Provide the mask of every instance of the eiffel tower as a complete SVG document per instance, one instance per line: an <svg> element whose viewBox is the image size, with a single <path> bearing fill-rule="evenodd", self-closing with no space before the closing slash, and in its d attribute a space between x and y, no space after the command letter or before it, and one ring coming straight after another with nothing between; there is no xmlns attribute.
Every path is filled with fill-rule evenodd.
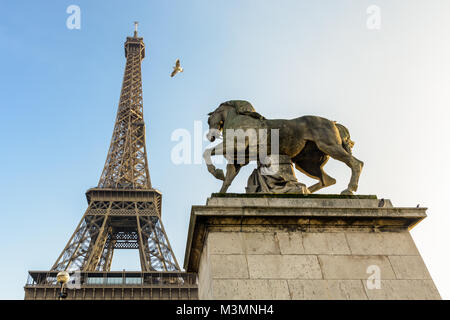
<svg viewBox="0 0 450 320"><path fill-rule="evenodd" d="M25 287L25 298L50 299L54 296L42 297L42 290L31 290L40 286L49 289L56 285L56 274L60 271L77 272L79 289L71 290L67 296L79 299L82 290L84 299L95 299L95 288L100 289L104 299L129 298L137 289L142 299L159 298L196 298L196 275L181 272L175 256L172 250L161 220L162 193L152 187L150 177L146 150L142 92L141 63L145 56L145 46L142 37L138 37L137 22L135 22L134 36L126 38L125 49L126 63L118 110L108 155L97 187L90 189L86 192L88 207L76 229L49 272L31 271L28 283ZM139 250L141 272L114 272L110 270L115 249L135 249ZM175 287L179 289L177 296L173 297L171 290L162 290ZM114 297L114 289L122 289L122 294ZM93 292L91 288L86 296L85 291L95 285Z"/></svg>

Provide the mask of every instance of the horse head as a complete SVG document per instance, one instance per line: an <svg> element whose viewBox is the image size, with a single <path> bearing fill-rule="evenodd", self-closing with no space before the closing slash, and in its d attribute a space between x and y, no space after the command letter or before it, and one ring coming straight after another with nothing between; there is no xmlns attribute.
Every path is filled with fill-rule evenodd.
<svg viewBox="0 0 450 320"><path fill-rule="evenodd" d="M209 116L208 120L209 130L206 137L209 141L214 142L216 138L221 136L221 132L222 132L226 117L226 106L222 103L217 109L207 115Z"/></svg>
<svg viewBox="0 0 450 320"><path fill-rule="evenodd" d="M223 130L224 124L228 115L230 115L229 111L235 111L231 113L232 114L249 116L260 120L264 120L265 118L255 111L254 107L248 101L242 100L232 100L221 103L218 108L209 114L208 122L209 126L209 131L207 135L207 139L212 142L214 141L216 137L220 137Z"/></svg>

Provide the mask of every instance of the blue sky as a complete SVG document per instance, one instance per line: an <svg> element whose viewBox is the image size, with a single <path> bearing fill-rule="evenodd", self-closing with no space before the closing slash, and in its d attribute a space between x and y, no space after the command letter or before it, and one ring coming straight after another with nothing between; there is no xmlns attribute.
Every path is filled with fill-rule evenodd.
<svg viewBox="0 0 450 320"><path fill-rule="evenodd" d="M172 132L180 127L193 133L194 121L202 121L206 130L206 114L221 102L232 99L250 100L258 111L269 118L292 118L308 114L324 116L347 126L355 143L354 154L365 162L358 192L391 199L396 206L427 206L429 217L413 230L412 234L442 296L450 299L450 262L447 245L450 241L448 207L450 171L445 162L448 158L448 125L450 94L450 3L444 0L298 1L247 0L209 1L10 1L0 0L0 104L2 120L0 133L3 137L0 156L1 235L0 298L22 299L27 270L48 270L65 245L86 209L85 190L97 185L109 145L117 108L125 62L123 43L133 30L133 21L140 21L139 32L146 44L146 55L142 67L148 157L153 186L163 192L163 222L178 260L182 266L191 204L204 204L210 194L219 190L220 184L200 164L176 165L171 162ZM326 189L321 193L338 193L346 187L350 172L346 166L331 159L325 169L338 180L337 185ZM72 3L81 7L81 30L66 29L67 7ZM118 253L113 267L131 269L138 266L137 254L129 251ZM381 30L368 30L366 26L368 5L378 5L381 10ZM229 192L243 192L253 165L242 170ZM177 57L181 59L185 72L172 79L168 76ZM309 179L297 172L300 181L311 183Z"/></svg>

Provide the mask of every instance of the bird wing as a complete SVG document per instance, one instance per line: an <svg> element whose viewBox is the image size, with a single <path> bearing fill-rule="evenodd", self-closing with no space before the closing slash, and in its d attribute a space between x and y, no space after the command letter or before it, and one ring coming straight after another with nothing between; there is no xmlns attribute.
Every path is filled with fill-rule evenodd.
<svg viewBox="0 0 450 320"><path fill-rule="evenodd" d="M171 72L171 77L175 76L177 73L178 72L177 69L174 69L172 73Z"/></svg>
<svg viewBox="0 0 450 320"><path fill-rule="evenodd" d="M178 58L176 61L176 67L177 69L180 65L180 61Z"/></svg>

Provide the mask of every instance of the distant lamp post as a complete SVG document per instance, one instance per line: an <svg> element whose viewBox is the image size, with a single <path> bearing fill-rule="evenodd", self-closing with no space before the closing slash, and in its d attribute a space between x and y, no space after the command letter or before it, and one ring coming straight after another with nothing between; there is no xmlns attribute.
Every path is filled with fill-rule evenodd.
<svg viewBox="0 0 450 320"><path fill-rule="evenodd" d="M70 278L70 276L68 272L66 271L62 271L58 273L56 278L58 283L61 285L61 289L59 297L60 300L65 299L67 296L67 290L65 287L66 283L69 282Z"/></svg>

